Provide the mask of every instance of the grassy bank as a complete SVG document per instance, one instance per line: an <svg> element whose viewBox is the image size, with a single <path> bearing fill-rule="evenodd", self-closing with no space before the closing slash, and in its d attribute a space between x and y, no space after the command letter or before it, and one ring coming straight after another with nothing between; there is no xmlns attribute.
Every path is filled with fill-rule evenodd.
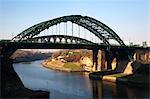
<svg viewBox="0 0 150 99"><path fill-rule="evenodd" d="M45 61L41 63L43 64L42 65L47 68L60 71L71 72L80 72L85 71L80 65L78 62L72 62L62 63L59 61Z"/></svg>
<svg viewBox="0 0 150 99"><path fill-rule="evenodd" d="M82 66L81 68L80 64L76 63L69 62L65 63L63 67L65 68L69 68L69 69L78 71L82 70Z"/></svg>

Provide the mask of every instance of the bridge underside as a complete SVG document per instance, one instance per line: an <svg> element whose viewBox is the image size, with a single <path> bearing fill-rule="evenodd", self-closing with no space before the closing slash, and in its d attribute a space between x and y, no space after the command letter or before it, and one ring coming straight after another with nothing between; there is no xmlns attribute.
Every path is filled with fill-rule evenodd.
<svg viewBox="0 0 150 99"><path fill-rule="evenodd" d="M92 44L88 45L90 44L71 44L55 43L40 43L24 42L3 42L2 44L1 42L1 47L4 48L8 47L7 48L22 49L95 49L108 50L108 48L110 48L106 45L102 45ZM131 50L138 49L147 50L150 48L135 47L119 46L114 46L116 45L112 46L111 47L109 50L113 51L114 49L114 51L125 50Z"/></svg>
<svg viewBox="0 0 150 99"><path fill-rule="evenodd" d="M94 48L107 49L107 46L103 45L98 45L100 46L96 45L92 45L78 44L68 44L54 43L39 43L25 42L10 42L7 44L1 44L4 48L7 47L8 48L23 49L93 49Z"/></svg>
<svg viewBox="0 0 150 99"><path fill-rule="evenodd" d="M116 45L109 47L106 45L89 44L72 44L56 43L48 43L50 42L44 43L46 42L40 43L24 42L0 42L1 47L0 49L2 53L2 49L3 49L7 48L11 50L12 49L92 49L90 50L95 49L105 50L112 51L116 51L116 52L118 51L125 50L129 52L135 50L150 50L150 48L149 47L145 48L141 47L137 47L131 46L133 47L123 46L114 46Z"/></svg>

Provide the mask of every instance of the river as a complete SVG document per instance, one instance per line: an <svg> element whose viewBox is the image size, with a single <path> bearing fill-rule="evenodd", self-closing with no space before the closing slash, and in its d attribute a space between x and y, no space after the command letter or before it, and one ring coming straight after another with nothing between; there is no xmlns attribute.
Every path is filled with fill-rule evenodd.
<svg viewBox="0 0 150 99"><path fill-rule="evenodd" d="M102 81L93 81L88 78L88 73L71 73L63 72L52 70L42 67L41 62L43 61L41 60L37 60L39 61L35 61L28 63L14 63L13 66L15 70L21 79L25 87L26 87L33 90L38 90L49 91L50 93L50 99L92 99L111 98L148 98L149 94L147 90L143 89L129 87L125 85L117 85L114 83Z"/></svg>

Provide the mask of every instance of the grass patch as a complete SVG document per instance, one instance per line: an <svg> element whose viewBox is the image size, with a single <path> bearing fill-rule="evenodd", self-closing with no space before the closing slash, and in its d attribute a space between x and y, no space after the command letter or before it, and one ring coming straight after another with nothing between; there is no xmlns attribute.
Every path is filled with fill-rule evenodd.
<svg viewBox="0 0 150 99"><path fill-rule="evenodd" d="M79 64L68 62L64 64L64 67L67 68L74 70L81 70L82 68Z"/></svg>
<svg viewBox="0 0 150 99"><path fill-rule="evenodd" d="M116 73L118 74L113 74L108 76L115 77L122 77L126 75L122 73Z"/></svg>

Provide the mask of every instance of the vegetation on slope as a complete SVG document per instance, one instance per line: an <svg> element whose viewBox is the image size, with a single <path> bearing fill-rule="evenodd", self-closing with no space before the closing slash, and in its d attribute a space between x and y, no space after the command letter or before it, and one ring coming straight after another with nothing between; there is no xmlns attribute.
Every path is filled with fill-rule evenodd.
<svg viewBox="0 0 150 99"><path fill-rule="evenodd" d="M44 61L42 64L46 66L44 67L53 68L51 69L57 68L57 71L59 67L60 69L61 70L65 70L65 68L67 72L69 68L70 71L84 71L85 67L84 69L85 66L89 66L90 63L90 68L92 68L92 52L88 50L61 50L63 51L56 52L52 54L52 57Z"/></svg>
<svg viewBox="0 0 150 99"><path fill-rule="evenodd" d="M76 71L81 70L82 70L82 66L81 68L80 64L69 62L68 62L63 65L65 66L63 67L68 68L72 70L78 70Z"/></svg>

